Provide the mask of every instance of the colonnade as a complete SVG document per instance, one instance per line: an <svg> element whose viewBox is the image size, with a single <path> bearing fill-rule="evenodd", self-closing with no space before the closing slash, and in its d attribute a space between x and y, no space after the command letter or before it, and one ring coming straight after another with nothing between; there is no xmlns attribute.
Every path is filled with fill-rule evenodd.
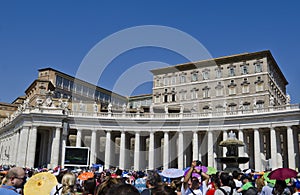
<svg viewBox="0 0 300 195"><path fill-rule="evenodd" d="M220 141L227 138L227 134L230 130L234 131L238 139L245 143L245 147L239 147L239 156L244 157L250 157L249 163L240 165L240 169L251 168L258 170L272 169L282 167L298 168L299 158L299 138L300 133L299 126L278 126L278 127L243 129L239 128L235 129L200 129L196 130L180 129L161 130L143 129L134 131L110 129L105 130L92 128L90 129L73 129L76 137L76 141L74 146L79 147L85 146L90 148L90 157L89 164L99 163L99 159L104 165L104 169L113 166L119 167L123 169L134 169L134 170L176 167L182 169L188 166L193 159L200 159L205 165L223 169L224 165L217 163L215 157L225 156L226 152L226 148L218 146ZM68 136L63 134L61 126L54 127L32 126L23 126L23 127L9 134L0 137L0 164L15 164L18 166L29 167L40 166L45 164L49 167L54 167L58 165L64 165L64 148L68 142ZM85 141L87 136L89 141Z"/></svg>

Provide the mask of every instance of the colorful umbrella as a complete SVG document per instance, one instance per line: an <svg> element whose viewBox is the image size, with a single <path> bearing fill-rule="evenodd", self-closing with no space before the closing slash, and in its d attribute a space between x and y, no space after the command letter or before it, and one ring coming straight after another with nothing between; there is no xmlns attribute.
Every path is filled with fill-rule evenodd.
<svg viewBox="0 0 300 195"><path fill-rule="evenodd" d="M56 177L52 174L48 172L42 172L34 175L27 181L24 187L24 195L49 195L51 191L52 188L58 183Z"/></svg>
<svg viewBox="0 0 300 195"><path fill-rule="evenodd" d="M94 177L94 173L92 172L85 172L81 173L78 177L78 179L83 180L87 180Z"/></svg>
<svg viewBox="0 0 300 195"><path fill-rule="evenodd" d="M211 175L218 173L217 172L217 171L214 167L208 166L207 169L208 169L206 173L206 174Z"/></svg>
<svg viewBox="0 0 300 195"><path fill-rule="evenodd" d="M183 176L184 175L184 171L179 169L174 168L171 168L163 170L161 174L160 175L164 177L171 178L178 178Z"/></svg>
<svg viewBox="0 0 300 195"><path fill-rule="evenodd" d="M203 170L201 171L205 173L208 171L208 168L204 166L196 166L195 169L199 170ZM186 175L190 168L191 167L186 167L188 168L184 169L184 177ZM200 175L198 173L195 174ZM193 175L195 173L194 171Z"/></svg>
<svg viewBox="0 0 300 195"><path fill-rule="evenodd" d="M280 180L285 180L289 178L293 178L297 176L298 172L294 170L289 168L280 168L276 169L270 172L269 176L267 176L271 179Z"/></svg>

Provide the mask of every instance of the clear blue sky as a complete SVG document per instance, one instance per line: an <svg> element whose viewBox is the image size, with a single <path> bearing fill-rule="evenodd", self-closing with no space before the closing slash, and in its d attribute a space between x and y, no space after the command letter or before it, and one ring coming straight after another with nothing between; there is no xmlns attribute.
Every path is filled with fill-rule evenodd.
<svg viewBox="0 0 300 195"><path fill-rule="evenodd" d="M299 67L300 55L300 1L263 1L259 0L245 1L161 1L156 0L146 1L140 0L100 1L77 1L73 0L53 1L25 1L3 0L0 4L0 102L10 102L19 96L24 95L24 92L37 76L37 69L51 67L71 75L75 75L78 68L85 55L93 46L106 37L120 30L141 25L162 25L172 27L188 33L204 45L213 57L217 57L247 52L253 52L263 50L271 50L272 53L289 83L286 91L291 95L292 103L299 103L300 97ZM166 51L163 56L160 50L147 49L138 51L131 51L115 59L113 68L108 69L107 73L99 83L102 87L111 88L109 79L116 79L124 67L128 68L131 64L146 61L159 61L171 64L177 64L185 61L181 58ZM152 90L144 91L141 88L140 93L148 93Z"/></svg>

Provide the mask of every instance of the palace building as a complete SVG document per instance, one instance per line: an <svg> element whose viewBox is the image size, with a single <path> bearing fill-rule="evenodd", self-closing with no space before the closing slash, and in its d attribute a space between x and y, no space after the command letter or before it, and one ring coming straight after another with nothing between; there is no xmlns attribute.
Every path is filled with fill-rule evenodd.
<svg viewBox="0 0 300 195"><path fill-rule="evenodd" d="M299 168L300 158L299 152L300 146L300 104L291 104L289 96L286 92L287 81L270 51L259 51L193 62L152 70L153 78L153 93L149 94L127 97L120 95L116 92L112 92L51 68L46 68L38 70L38 76L25 91L25 95L19 97L11 103L0 103L0 164L13 164L19 166L34 167L45 166L51 168L58 166L85 166L97 163L103 164L105 168L116 167L135 170L176 167L182 169L190 165L192 160L199 159L206 165L221 169L225 166L215 159L226 154L226 148L220 147L219 143L228 137L228 133L232 131L238 139L245 143L245 147L239 147L239 156L251 158L248 163L239 165L241 169L251 168L259 171L281 167ZM87 163L80 164L81 153L77 153L76 149L87 149L88 156L83 158ZM75 149L73 154L69 149Z"/></svg>

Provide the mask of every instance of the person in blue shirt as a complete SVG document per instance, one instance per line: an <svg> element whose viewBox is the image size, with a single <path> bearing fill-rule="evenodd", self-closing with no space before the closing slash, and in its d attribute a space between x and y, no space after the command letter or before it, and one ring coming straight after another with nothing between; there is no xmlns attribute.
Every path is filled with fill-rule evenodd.
<svg viewBox="0 0 300 195"><path fill-rule="evenodd" d="M18 195L17 188L21 188L26 180L25 173L24 169L20 167L14 167L9 170L5 178L6 180L5 184L3 184L0 188L0 194L3 195Z"/></svg>

